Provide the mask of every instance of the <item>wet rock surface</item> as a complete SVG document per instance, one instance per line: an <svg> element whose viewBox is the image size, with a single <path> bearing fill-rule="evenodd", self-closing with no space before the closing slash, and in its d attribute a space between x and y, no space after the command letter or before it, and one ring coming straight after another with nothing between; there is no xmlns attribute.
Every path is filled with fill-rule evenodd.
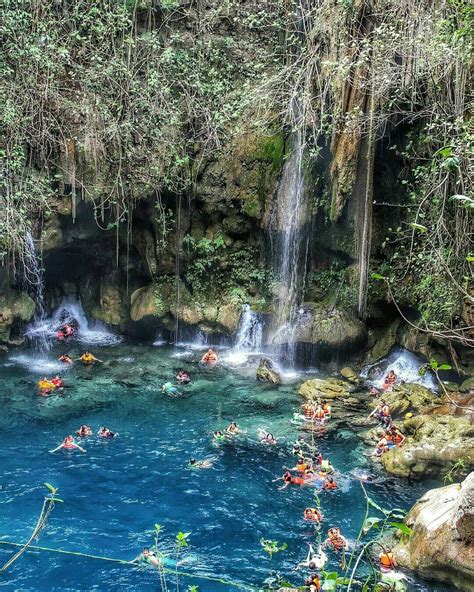
<svg viewBox="0 0 474 592"><path fill-rule="evenodd" d="M455 484L428 491L412 508L405 521L412 531L412 535L403 537L394 549L396 561L402 567L412 569L428 579L449 582L465 592L470 592L474 590L474 519L473 511L474 491L474 473L471 473L462 484Z"/></svg>
<svg viewBox="0 0 474 592"><path fill-rule="evenodd" d="M256 376L257 380L261 382L265 382L273 384L281 384L281 376L276 370L271 360L267 358L261 358L257 371Z"/></svg>

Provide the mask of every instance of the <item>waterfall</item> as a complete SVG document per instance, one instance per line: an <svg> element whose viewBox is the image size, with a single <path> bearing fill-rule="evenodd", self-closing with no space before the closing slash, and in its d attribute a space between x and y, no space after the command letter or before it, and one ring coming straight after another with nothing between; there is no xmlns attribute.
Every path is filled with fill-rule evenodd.
<svg viewBox="0 0 474 592"><path fill-rule="evenodd" d="M105 325L99 321L90 322L87 318L80 301L73 297L68 297L63 299L60 305L49 318L44 316L33 323L27 330L27 336L32 339L46 340L49 344L54 339L57 331L66 324L69 324L76 328L74 339L87 344L105 345L109 345L120 342L122 339L120 336L110 332Z"/></svg>
<svg viewBox="0 0 474 592"><path fill-rule="evenodd" d="M306 205L303 160L305 144L304 136L305 132L298 102L294 99L291 109L296 131L291 135L292 151L284 165L270 221L270 227L275 236L271 237L273 268L278 282L277 305L277 312L273 322L272 341L276 344L286 344L288 349L285 356L290 364L294 363L296 333L300 323L299 304L304 273L303 260L308 248L303 248L305 237L301 229L304 223Z"/></svg>
<svg viewBox="0 0 474 592"><path fill-rule="evenodd" d="M27 231L25 237L23 260L23 279L28 293L35 302L35 310L32 322L36 325L43 325L46 315L44 301L44 280L42 262L36 251L34 240L31 233ZM42 333L39 337L39 341L37 342L42 350L48 350L50 347L50 342L46 335Z"/></svg>
<svg viewBox="0 0 474 592"><path fill-rule="evenodd" d="M251 351L257 351L262 347L263 326L261 317L251 309L250 305L244 304L242 308L242 315L239 323L234 350L238 352Z"/></svg>

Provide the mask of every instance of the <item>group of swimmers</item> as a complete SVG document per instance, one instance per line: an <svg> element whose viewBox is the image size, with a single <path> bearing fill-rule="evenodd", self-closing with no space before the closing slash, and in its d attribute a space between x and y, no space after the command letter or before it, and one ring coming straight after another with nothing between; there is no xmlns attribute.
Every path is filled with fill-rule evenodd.
<svg viewBox="0 0 474 592"><path fill-rule="evenodd" d="M301 410L305 420L321 424L322 425L326 423L330 419L331 415L331 405L327 402L322 402L318 400L316 403L312 401L307 401L301 405Z"/></svg>
<svg viewBox="0 0 474 592"><path fill-rule="evenodd" d="M78 450L83 453L87 451L76 443L75 439L73 435L69 435L54 449L49 451L52 453L56 452L62 449L67 450ZM98 430L97 434L100 438L109 439L114 438L117 434L108 428L103 426ZM81 438L85 438L93 435L92 428L86 425L81 425L79 429L76 432L77 437Z"/></svg>
<svg viewBox="0 0 474 592"><path fill-rule="evenodd" d="M54 391L58 390L62 390L64 387L64 383L62 379L59 375L57 375L50 379L44 377L38 381L37 385L39 390L39 393L44 396L50 394Z"/></svg>

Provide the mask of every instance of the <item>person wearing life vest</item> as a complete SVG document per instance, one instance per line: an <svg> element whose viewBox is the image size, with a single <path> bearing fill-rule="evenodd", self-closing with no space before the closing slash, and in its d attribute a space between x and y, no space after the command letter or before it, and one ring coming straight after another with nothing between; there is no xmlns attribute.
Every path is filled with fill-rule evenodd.
<svg viewBox="0 0 474 592"><path fill-rule="evenodd" d="M328 537L324 544L332 547L336 551L348 550L348 544L346 539L342 536L338 527L333 527L328 530Z"/></svg>
<svg viewBox="0 0 474 592"><path fill-rule="evenodd" d="M60 376L58 375L56 375L52 380L51 378L51 383L54 384L57 389L62 389L64 386L64 384Z"/></svg>
<svg viewBox="0 0 474 592"><path fill-rule="evenodd" d="M181 369L176 377L176 380L181 384L187 384L190 382L190 378L188 373L185 371Z"/></svg>
<svg viewBox="0 0 474 592"><path fill-rule="evenodd" d="M45 376L44 378L38 381L38 387L41 395L47 395L54 391L56 388L56 386L53 381L48 380Z"/></svg>
<svg viewBox="0 0 474 592"><path fill-rule="evenodd" d="M320 592L321 588L320 579L318 574L314 573L312 573L305 581L305 587L308 588L310 592Z"/></svg>
<svg viewBox="0 0 474 592"><path fill-rule="evenodd" d="M384 383L382 387L384 391L391 391L393 387L396 383L398 378L394 371L390 370L388 374L386 376L384 380Z"/></svg>
<svg viewBox="0 0 474 592"><path fill-rule="evenodd" d="M323 476L327 475L325 474L330 474L334 472L334 468L329 459L325 459L321 461L320 473Z"/></svg>
<svg viewBox="0 0 474 592"><path fill-rule="evenodd" d="M301 458L298 458L296 466L290 469L291 472L293 470L299 473L304 473L307 469L311 469L313 467L308 463L307 463L303 457L299 457Z"/></svg>
<svg viewBox="0 0 474 592"><path fill-rule="evenodd" d="M304 510L304 520L312 522L320 522L322 519L322 515L320 511L316 508L313 508L309 507Z"/></svg>
<svg viewBox="0 0 474 592"><path fill-rule="evenodd" d="M332 477L327 477L323 487L324 490L333 490L337 488L337 484L336 483Z"/></svg>
<svg viewBox="0 0 474 592"><path fill-rule="evenodd" d="M84 365L89 366L95 363L96 362L98 362L102 363L102 360L97 359L91 352L87 351L85 351L79 359L79 360L83 362Z"/></svg>
<svg viewBox="0 0 474 592"><path fill-rule="evenodd" d="M406 438L406 437L394 426L393 425L390 431L391 436L394 446L401 447L404 442Z"/></svg>
<svg viewBox="0 0 474 592"><path fill-rule="evenodd" d="M314 408L313 404L309 402L302 405L301 408L303 412L303 414L306 420L310 420L309 421L314 419L315 408Z"/></svg>
<svg viewBox="0 0 474 592"><path fill-rule="evenodd" d="M326 418L326 414L322 406L319 404L316 409L314 413L314 418L318 421L322 423Z"/></svg>
<svg viewBox="0 0 474 592"><path fill-rule="evenodd" d="M58 361L62 362L62 363L70 365L73 364L73 359L67 354L62 354L58 359Z"/></svg>
<svg viewBox="0 0 474 592"><path fill-rule="evenodd" d="M161 562L157 556L147 548L144 548L142 552L132 561L129 563L141 563L149 565L156 567L161 567Z"/></svg>
<svg viewBox="0 0 474 592"><path fill-rule="evenodd" d="M105 427L101 427L98 432L98 436L103 438L110 439L116 436L116 433L112 432L109 428Z"/></svg>
<svg viewBox="0 0 474 592"><path fill-rule="evenodd" d="M307 483L303 477L293 476L288 470L283 476L273 480L272 482L274 482L282 480L284 482L282 486L277 489L282 490L292 484L301 486Z"/></svg>
<svg viewBox="0 0 474 592"><path fill-rule="evenodd" d="M331 410L331 405L328 403L330 402L327 402L323 403L322 407L325 414L326 418L330 418L331 416L332 411Z"/></svg>
<svg viewBox="0 0 474 592"><path fill-rule="evenodd" d="M202 363L209 365L214 365L218 362L218 358L216 353L211 347L204 355L201 360Z"/></svg>
<svg viewBox="0 0 474 592"><path fill-rule="evenodd" d="M74 333L74 329L71 325L67 324L63 327L63 332L66 338L72 337Z"/></svg>
<svg viewBox="0 0 474 592"><path fill-rule="evenodd" d="M392 552L385 551L379 554L379 560L380 568L382 572L386 572L390 571L397 566L394 556Z"/></svg>
<svg viewBox="0 0 474 592"><path fill-rule="evenodd" d="M93 434L92 430L89 426L85 425L81 425L79 429L76 433L78 437L82 437L81 438L90 436Z"/></svg>
<svg viewBox="0 0 474 592"><path fill-rule="evenodd" d="M74 438L72 435L68 435L59 446L49 452L53 453L59 451L60 449L71 450L80 450L81 452L85 452L85 450L75 442Z"/></svg>

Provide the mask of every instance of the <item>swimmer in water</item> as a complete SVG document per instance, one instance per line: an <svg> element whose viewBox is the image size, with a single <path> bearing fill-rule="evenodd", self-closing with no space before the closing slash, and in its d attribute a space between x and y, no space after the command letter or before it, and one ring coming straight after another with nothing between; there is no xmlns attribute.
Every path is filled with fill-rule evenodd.
<svg viewBox="0 0 474 592"><path fill-rule="evenodd" d="M295 571L304 568L309 568L310 570L323 569L328 559L326 554L319 545L317 553L313 548L311 543L308 543L309 547L307 556L305 561L299 563L294 569Z"/></svg>
<svg viewBox="0 0 474 592"><path fill-rule="evenodd" d="M356 479L364 483L372 483L376 481L376 478L372 475L368 473L358 469L356 469L351 472L352 476Z"/></svg>
<svg viewBox="0 0 474 592"><path fill-rule="evenodd" d="M239 434L241 431L239 427L237 425L235 421L232 421L226 429L226 433L229 435L233 436Z"/></svg>
<svg viewBox="0 0 474 592"><path fill-rule="evenodd" d="M266 430L260 428L258 431L259 439L262 444L271 445L277 444L277 440L274 438L273 434L266 432Z"/></svg>
<svg viewBox="0 0 474 592"><path fill-rule="evenodd" d="M91 352L87 351L86 351L76 360L81 361L82 361L84 365L89 366L90 366L97 362L99 363L103 363L103 361L95 357Z"/></svg>
<svg viewBox="0 0 474 592"><path fill-rule="evenodd" d="M176 380L181 384L187 384L190 382L190 378L188 373L182 369L181 369L178 374L177 373Z"/></svg>
<svg viewBox="0 0 474 592"><path fill-rule="evenodd" d="M213 467L213 461L215 460L215 456L211 459L207 459L199 461L195 460L197 459L191 458L188 462L188 467L192 469L208 469Z"/></svg>
<svg viewBox="0 0 474 592"><path fill-rule="evenodd" d="M92 430L89 426L85 425L81 425L81 426L77 432L76 431L77 436L82 438L85 437L91 436L93 434Z"/></svg>
<svg viewBox="0 0 474 592"><path fill-rule="evenodd" d="M338 527L333 527L328 530L328 537L323 544L325 546L329 546L335 551L348 550L349 546L347 540L342 536Z"/></svg>
<svg viewBox="0 0 474 592"><path fill-rule="evenodd" d="M307 521L311 522L318 523L323 519L323 516L319 509L309 507L304 510L304 520Z"/></svg>
<svg viewBox="0 0 474 592"><path fill-rule="evenodd" d="M57 360L65 364L69 365L73 364L73 359L67 354L62 354Z"/></svg>
<svg viewBox="0 0 474 592"><path fill-rule="evenodd" d="M111 431L109 428L105 427L101 427L98 432L98 436L103 438L110 439L116 436L117 434Z"/></svg>
<svg viewBox="0 0 474 592"><path fill-rule="evenodd" d="M213 432L213 436L214 440L219 441L224 441L225 439L225 434L220 430Z"/></svg>
<svg viewBox="0 0 474 592"><path fill-rule="evenodd" d="M61 444L54 449L49 451L52 453L56 452L62 449L69 450L74 450L76 449L82 452L86 452L83 448L76 443L75 444L74 438L71 434L65 438Z"/></svg>
<svg viewBox="0 0 474 592"><path fill-rule="evenodd" d="M144 548L142 552L133 560L129 563L139 563L150 565L157 567L160 567L162 562L158 558L155 553L150 551L148 548Z"/></svg>
<svg viewBox="0 0 474 592"><path fill-rule="evenodd" d="M218 360L218 358L216 353L211 347L203 356L201 360L201 364L202 363L212 366L216 364Z"/></svg>

